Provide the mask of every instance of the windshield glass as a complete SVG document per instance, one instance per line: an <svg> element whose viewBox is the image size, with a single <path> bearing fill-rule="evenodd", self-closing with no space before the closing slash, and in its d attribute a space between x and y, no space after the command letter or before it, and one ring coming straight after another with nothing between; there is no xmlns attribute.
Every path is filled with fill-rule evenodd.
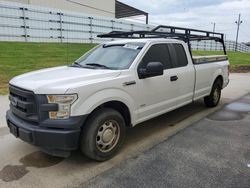
<svg viewBox="0 0 250 188"><path fill-rule="evenodd" d="M145 45L142 43L128 43L124 44L107 44L101 45L88 53L80 58L75 62L83 67L90 67L106 69L113 69L118 70L125 69L129 68L132 63L136 57L143 47Z"/></svg>

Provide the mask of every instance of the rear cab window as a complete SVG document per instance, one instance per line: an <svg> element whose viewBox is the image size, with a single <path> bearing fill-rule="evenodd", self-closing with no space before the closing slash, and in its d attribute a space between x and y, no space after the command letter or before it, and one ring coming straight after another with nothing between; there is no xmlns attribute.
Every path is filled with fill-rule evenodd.
<svg viewBox="0 0 250 188"><path fill-rule="evenodd" d="M168 44L169 52L170 52L171 58L174 68L183 67L187 66L188 64L188 62L186 52L184 49L183 45L181 44L175 43L171 43L173 44Z"/></svg>

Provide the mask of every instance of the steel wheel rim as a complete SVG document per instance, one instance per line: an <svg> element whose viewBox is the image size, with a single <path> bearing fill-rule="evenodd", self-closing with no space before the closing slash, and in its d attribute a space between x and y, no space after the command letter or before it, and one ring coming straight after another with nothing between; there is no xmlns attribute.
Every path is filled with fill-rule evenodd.
<svg viewBox="0 0 250 188"><path fill-rule="evenodd" d="M218 102L220 96L219 91L219 90L220 89L216 88L213 94L213 102L216 103Z"/></svg>
<svg viewBox="0 0 250 188"><path fill-rule="evenodd" d="M104 152L108 152L112 150L117 144L119 140L120 136L120 128L118 122L114 120L107 120L109 121L105 121L99 128L96 137L96 145L99 151Z"/></svg>

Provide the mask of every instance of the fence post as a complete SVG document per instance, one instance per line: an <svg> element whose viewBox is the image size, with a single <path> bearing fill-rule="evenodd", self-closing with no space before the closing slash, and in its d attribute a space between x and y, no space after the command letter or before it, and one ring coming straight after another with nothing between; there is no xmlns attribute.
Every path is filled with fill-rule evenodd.
<svg viewBox="0 0 250 188"><path fill-rule="evenodd" d="M63 42L63 38L62 29L63 31L62 24L62 17L63 13L57 13L59 14L60 24L60 29L59 27L60 31L60 38L61 44ZM67 40L68 40L68 39L67 38Z"/></svg>
<svg viewBox="0 0 250 188"><path fill-rule="evenodd" d="M93 43L93 18L92 17L88 17L89 19L89 25L90 29L89 27L90 31L89 29L90 36L89 40L90 38L90 43Z"/></svg>
<svg viewBox="0 0 250 188"><path fill-rule="evenodd" d="M225 47L228 52L230 48L229 49L228 43L229 42L225 41Z"/></svg>
<svg viewBox="0 0 250 188"><path fill-rule="evenodd" d="M28 36L27 35L27 27L26 20L26 16L25 12L26 8L22 7L20 8L22 11L23 24L24 32L25 42L29 41L27 39Z"/></svg>

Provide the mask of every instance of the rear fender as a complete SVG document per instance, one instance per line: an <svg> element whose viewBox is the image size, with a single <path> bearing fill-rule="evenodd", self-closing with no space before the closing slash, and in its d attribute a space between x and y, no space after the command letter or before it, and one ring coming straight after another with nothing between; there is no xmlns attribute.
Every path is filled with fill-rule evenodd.
<svg viewBox="0 0 250 188"><path fill-rule="evenodd" d="M214 73L212 78L211 81L210 85L211 87L210 87L212 90L212 87L215 81L217 78L217 77L222 76L222 77L224 80L222 68L218 68ZM211 90L209 91L211 92Z"/></svg>

